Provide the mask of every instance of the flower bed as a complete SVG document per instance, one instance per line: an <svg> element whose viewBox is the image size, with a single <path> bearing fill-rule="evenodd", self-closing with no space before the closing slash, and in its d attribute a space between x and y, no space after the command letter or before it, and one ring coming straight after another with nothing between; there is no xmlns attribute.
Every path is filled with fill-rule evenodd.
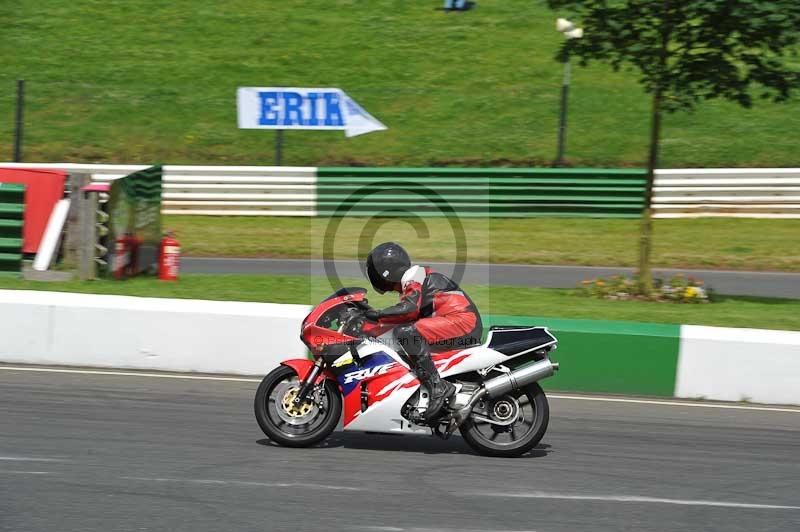
<svg viewBox="0 0 800 532"><path fill-rule="evenodd" d="M582 294L588 297L615 300L645 300L680 303L710 303L712 299L712 291L704 286L703 281L690 276L678 274L667 280L653 278L653 290L648 294L641 289L641 284L637 278L619 275L582 281L578 288Z"/></svg>

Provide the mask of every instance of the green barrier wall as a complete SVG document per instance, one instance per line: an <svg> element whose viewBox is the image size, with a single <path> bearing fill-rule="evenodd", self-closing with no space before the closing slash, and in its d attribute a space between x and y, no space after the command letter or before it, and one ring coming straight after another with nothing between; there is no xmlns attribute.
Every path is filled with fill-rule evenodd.
<svg viewBox="0 0 800 532"><path fill-rule="evenodd" d="M491 315L484 317L485 331L492 325L530 325L547 326L559 340L558 349L552 353L552 359L561 363L561 370L553 377L542 381L543 387L553 390L651 395L673 397L679 350L680 325L586 320L572 320L545 318Z"/></svg>
<svg viewBox="0 0 800 532"><path fill-rule="evenodd" d="M24 200L25 185L0 183L0 275L9 275L16 276L20 275L22 263Z"/></svg>
<svg viewBox="0 0 800 532"><path fill-rule="evenodd" d="M411 214L424 216L523 217L545 216L635 218L640 216L643 208L647 172L636 169L469 168L318 168L317 209L320 216L406 216Z"/></svg>

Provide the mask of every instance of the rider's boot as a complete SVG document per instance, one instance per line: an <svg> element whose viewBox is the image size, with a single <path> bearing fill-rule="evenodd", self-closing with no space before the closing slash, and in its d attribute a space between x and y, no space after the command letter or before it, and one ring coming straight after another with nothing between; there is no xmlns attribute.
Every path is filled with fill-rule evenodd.
<svg viewBox="0 0 800 532"><path fill-rule="evenodd" d="M427 408L423 414L422 419L428 423L438 417L447 400L453 396L456 390L455 385L441 378L435 366L431 357L430 351L426 344L413 359L415 373L422 384L428 388L430 394Z"/></svg>

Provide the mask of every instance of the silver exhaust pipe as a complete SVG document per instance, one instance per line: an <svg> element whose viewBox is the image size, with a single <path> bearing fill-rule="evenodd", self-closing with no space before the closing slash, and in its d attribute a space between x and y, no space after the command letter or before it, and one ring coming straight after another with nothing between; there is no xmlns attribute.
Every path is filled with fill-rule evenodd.
<svg viewBox="0 0 800 532"><path fill-rule="evenodd" d="M523 367L501 376L485 381L481 387L474 392L467 404L454 413L446 429L445 438L449 437L470 415L475 406L486 396L496 398L534 382L553 375L555 371L559 369L559 364L551 362L547 357L545 359Z"/></svg>
<svg viewBox="0 0 800 532"><path fill-rule="evenodd" d="M493 378L483 383L484 390L489 397L496 398L535 382L553 375L558 368L557 364L552 363L549 359L545 359L515 370L507 374Z"/></svg>

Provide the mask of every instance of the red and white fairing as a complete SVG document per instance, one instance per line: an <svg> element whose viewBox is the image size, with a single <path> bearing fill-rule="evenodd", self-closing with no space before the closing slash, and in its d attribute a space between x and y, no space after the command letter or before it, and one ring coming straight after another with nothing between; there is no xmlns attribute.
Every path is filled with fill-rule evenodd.
<svg viewBox="0 0 800 532"><path fill-rule="evenodd" d="M414 425L401 416L402 408L421 385L403 357L398 354L399 347L392 332L393 324L365 323L361 332L367 337L357 338L323 326L323 317L330 311L334 312L342 305L352 305L364 300L366 291L362 289L352 293L346 291L335 294L313 309L302 324L302 337L314 356L323 356L328 345L353 343L359 361L354 360L352 353L347 351L331 363L329 368L319 375L318 382L327 379L337 382L343 398L343 422L345 430L393 433L430 431L429 427ZM526 351L509 356L489 347L492 343L492 331L484 344L464 349L434 353L432 358L441 376L446 378L477 371L487 371ZM281 363L294 369L300 379L304 380L311 370L314 363L311 359L292 359ZM536 345L536 349L556 344L556 339L544 327L545 341ZM416 407L427 407L427 400L423 396Z"/></svg>
<svg viewBox="0 0 800 532"><path fill-rule="evenodd" d="M430 432L429 427L412 425L400 415L402 407L420 387L419 381L406 363L391 346L393 338L383 336L376 342L362 344L358 349L358 353L365 365L370 366L370 358L376 358L384 364L392 364L388 369L371 376L364 375L361 381L366 382L369 398L369 404L366 410L361 411L360 389L345 395L344 408L344 430L351 430L394 433L399 432ZM442 352L433 354L433 360L442 377L447 377L479 370L498 364L507 359L505 355L484 346L476 346L467 349ZM392 361L386 362L384 356L390 357Z"/></svg>

